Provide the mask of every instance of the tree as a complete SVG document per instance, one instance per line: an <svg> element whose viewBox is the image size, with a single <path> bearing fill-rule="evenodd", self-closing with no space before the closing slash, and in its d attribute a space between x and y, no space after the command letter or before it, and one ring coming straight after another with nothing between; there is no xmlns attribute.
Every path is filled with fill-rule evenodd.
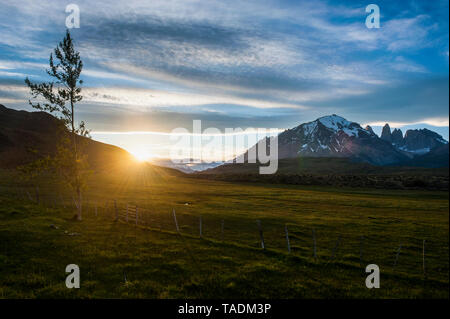
<svg viewBox="0 0 450 319"><path fill-rule="evenodd" d="M50 54L49 62L50 68L46 70L47 74L52 78L53 81L35 84L26 77L25 82L30 89L32 97L36 102L28 101L33 108L51 113L60 119L64 124L64 130L60 136L59 143L56 154L53 160L55 167L76 194L77 202L77 211L76 218L81 221L82 215L82 190L84 186L84 177L83 173L87 167L86 157L80 148L80 144L84 139L79 137L89 137L89 131L87 130L83 121L77 125L75 122L75 109L76 103L82 101L81 86L83 82L80 77L82 71L83 65L79 52L75 51L72 38L68 29L63 41L58 44L53 53Z"/></svg>

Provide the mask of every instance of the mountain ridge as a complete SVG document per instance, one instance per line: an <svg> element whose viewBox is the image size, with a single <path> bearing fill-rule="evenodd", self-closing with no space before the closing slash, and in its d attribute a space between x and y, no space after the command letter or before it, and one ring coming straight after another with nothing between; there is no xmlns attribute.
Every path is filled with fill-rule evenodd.
<svg viewBox="0 0 450 319"><path fill-rule="evenodd" d="M373 165L396 165L426 167L448 167L448 142L443 139L441 135L427 129L407 130L404 137L400 129L391 130L388 124L383 128L384 136L377 136L369 125L363 128L357 122L353 122L335 114L320 117L313 121L303 123L291 129L286 130L278 135L279 159L285 159L302 157L349 158L351 163L361 162ZM31 160L28 148L38 148L42 156L52 153L56 147L54 135L56 126L62 125L58 119L45 112L29 112L10 109L0 104L0 167L14 167ZM92 155L91 160L95 166L101 166L110 161L133 161L132 155L118 147L89 139L89 151ZM242 156L247 163L249 150L262 148L261 140L246 152L233 160L235 161ZM266 151L269 151L269 143L266 143Z"/></svg>
<svg viewBox="0 0 450 319"><path fill-rule="evenodd" d="M313 121L303 123L278 135L278 159L302 157L342 157L375 165L400 165L405 164L414 165L416 159L420 156L428 153L434 149L449 144L440 135L428 129L408 130L404 137L400 129L394 129L393 133L388 123L384 126L380 137L374 133L371 127L362 128L360 124L348 120L335 114L320 117ZM234 162L247 161L249 152L251 154L264 146L263 141L259 141L246 152L236 158ZM441 151L439 158L439 166L448 166L448 157L446 161ZM426 161L419 161L416 163L430 163L431 158ZM269 148L266 138L266 152Z"/></svg>

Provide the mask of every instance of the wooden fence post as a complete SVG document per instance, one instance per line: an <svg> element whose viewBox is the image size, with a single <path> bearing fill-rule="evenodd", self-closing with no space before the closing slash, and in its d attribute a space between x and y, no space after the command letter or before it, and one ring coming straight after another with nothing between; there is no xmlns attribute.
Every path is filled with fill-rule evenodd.
<svg viewBox="0 0 450 319"><path fill-rule="evenodd" d="M335 259L338 246L339 246L341 239L341 237L340 234L336 242L332 252L332 259Z"/></svg>
<svg viewBox="0 0 450 319"><path fill-rule="evenodd" d="M265 249L265 244L263 234L261 223L261 221L259 220L257 220L258 230L259 228L259 233L261 244L262 249Z"/></svg>
<svg viewBox="0 0 450 319"><path fill-rule="evenodd" d="M78 205L78 210L79 220L82 220L82 216L83 202L82 195L80 192L79 200L80 198L79 207Z"/></svg>
<svg viewBox="0 0 450 319"><path fill-rule="evenodd" d="M402 244L400 244L397 251L395 261L394 260L394 265L393 268L394 266L394 270L396 266L398 261L399 255L401 250Z"/></svg>
<svg viewBox="0 0 450 319"><path fill-rule="evenodd" d="M36 201L39 206L40 203L40 198L39 187L37 186L35 187L36 197Z"/></svg>
<svg viewBox="0 0 450 319"><path fill-rule="evenodd" d="M178 223L177 221L175 209L173 209L173 216L177 232L180 233Z"/></svg>
<svg viewBox="0 0 450 319"><path fill-rule="evenodd" d="M313 251L314 259L317 259L317 251L316 234L315 229L312 230L313 244Z"/></svg>
<svg viewBox="0 0 450 319"><path fill-rule="evenodd" d="M287 224L285 224L285 231L287 246L288 253L292 252L291 251L290 243L289 238L289 236Z"/></svg>
<svg viewBox="0 0 450 319"><path fill-rule="evenodd" d="M360 239L360 266L364 265L363 264L363 248L364 240L364 236L361 236Z"/></svg>
<svg viewBox="0 0 450 319"><path fill-rule="evenodd" d="M423 248L422 257L423 273L425 279L426 272L425 269L426 271L425 264L425 245L426 241L424 239L423 242Z"/></svg>
<svg viewBox="0 0 450 319"><path fill-rule="evenodd" d="M202 237L202 216L200 216L199 219L199 235L201 239Z"/></svg>

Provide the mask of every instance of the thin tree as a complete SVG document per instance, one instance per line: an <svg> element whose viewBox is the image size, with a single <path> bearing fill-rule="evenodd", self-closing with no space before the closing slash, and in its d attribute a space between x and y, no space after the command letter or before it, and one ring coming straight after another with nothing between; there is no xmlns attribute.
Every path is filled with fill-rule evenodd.
<svg viewBox="0 0 450 319"><path fill-rule="evenodd" d="M64 124L66 128L60 138L58 149L54 161L55 165L57 169L72 188L76 194L77 200L77 211L76 218L81 221L82 215L82 197L81 192L84 185L82 171L86 169L86 157L81 154L79 145L82 139L78 136L89 137L89 131L86 129L84 121L77 125L75 122L75 109L76 103L82 101L81 86L83 82L80 78L83 67L83 63L78 52L74 48L73 40L68 29L63 41L58 44L53 53L50 54L49 63L50 68L46 71L53 81L35 84L26 77L25 82L30 89L32 97L35 100L34 104L30 99L29 102L33 108L51 113L60 119Z"/></svg>

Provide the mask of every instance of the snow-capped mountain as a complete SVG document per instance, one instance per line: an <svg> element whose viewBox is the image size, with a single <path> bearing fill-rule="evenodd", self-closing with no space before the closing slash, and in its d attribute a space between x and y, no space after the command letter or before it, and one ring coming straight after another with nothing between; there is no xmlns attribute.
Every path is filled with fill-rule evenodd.
<svg viewBox="0 0 450 319"><path fill-rule="evenodd" d="M321 117L314 121L302 124L279 135L279 158L290 158L299 156L322 157L350 157L359 160L381 165L395 163L406 159L405 155L403 154L389 143L379 138L370 127L364 129L358 123L349 121L344 118L334 114L333 115Z"/></svg>
<svg viewBox="0 0 450 319"><path fill-rule="evenodd" d="M409 150L412 146L416 147L426 145L430 145L430 149L447 142L439 135L430 131L424 133L423 129L416 134L415 130L410 130L407 137L403 138L400 130L394 130L393 137L389 126L385 127L381 138L376 135L370 126L363 128L358 123L349 121L340 116L335 114L321 117L311 122L305 123L281 133L278 137L278 150L279 158L312 157L345 157L377 165L384 165L406 163L417 154L405 151L405 147ZM427 144L430 140L436 141L435 145ZM252 148L258 149L261 141ZM242 156L247 158L247 153ZM420 137L418 142L416 137ZM428 134L430 132L436 135Z"/></svg>

